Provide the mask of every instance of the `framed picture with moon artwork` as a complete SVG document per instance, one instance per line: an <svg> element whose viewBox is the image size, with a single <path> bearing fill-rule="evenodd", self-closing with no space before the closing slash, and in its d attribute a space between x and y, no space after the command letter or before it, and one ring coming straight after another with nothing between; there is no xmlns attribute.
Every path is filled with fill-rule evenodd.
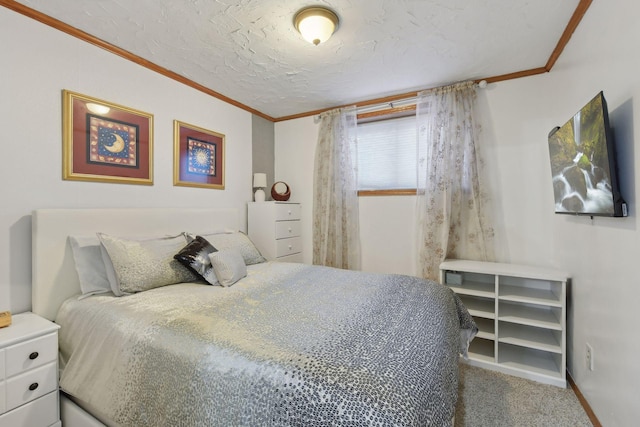
<svg viewBox="0 0 640 427"><path fill-rule="evenodd" d="M63 90L63 180L74 180L149 185L153 185L153 116L154 115L66 90Z"/></svg>
<svg viewBox="0 0 640 427"><path fill-rule="evenodd" d="M174 120L174 186L180 186L201 187L205 188L224 189L225 185L225 135L176 120Z"/></svg>

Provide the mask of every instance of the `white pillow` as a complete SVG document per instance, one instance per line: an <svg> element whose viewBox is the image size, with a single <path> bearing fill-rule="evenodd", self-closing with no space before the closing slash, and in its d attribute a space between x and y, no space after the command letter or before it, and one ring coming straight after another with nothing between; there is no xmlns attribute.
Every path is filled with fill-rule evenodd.
<svg viewBox="0 0 640 427"><path fill-rule="evenodd" d="M99 239L94 236L69 236L69 241L71 246L77 272L79 278L81 291L84 297L95 294L110 292L111 288L101 253L101 247Z"/></svg>
<svg viewBox="0 0 640 427"><path fill-rule="evenodd" d="M230 286L247 275L247 269L241 253L235 249L229 249L225 250L220 250L209 254L209 258L219 283L223 286L226 287Z"/></svg>
<svg viewBox="0 0 640 427"><path fill-rule="evenodd" d="M129 293L139 292L162 286L178 283L198 281L198 277L173 257L186 245L187 240L184 234L174 236L143 240L133 240L120 238L101 233L97 233L103 248L103 256L111 289L115 295L119 296Z"/></svg>

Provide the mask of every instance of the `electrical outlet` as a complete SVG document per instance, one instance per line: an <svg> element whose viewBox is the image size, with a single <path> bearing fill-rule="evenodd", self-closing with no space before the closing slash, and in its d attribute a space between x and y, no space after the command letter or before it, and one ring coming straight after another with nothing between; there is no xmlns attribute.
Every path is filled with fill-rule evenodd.
<svg viewBox="0 0 640 427"><path fill-rule="evenodd" d="M594 357L593 350L592 346L588 343L586 344L586 348L585 359L587 368L591 371L595 370L594 369Z"/></svg>

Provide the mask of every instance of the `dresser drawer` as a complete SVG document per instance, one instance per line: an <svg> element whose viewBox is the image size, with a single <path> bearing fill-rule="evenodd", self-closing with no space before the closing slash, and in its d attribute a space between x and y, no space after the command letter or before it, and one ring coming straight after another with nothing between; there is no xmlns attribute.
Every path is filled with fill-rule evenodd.
<svg viewBox="0 0 640 427"><path fill-rule="evenodd" d="M293 237L297 237L301 235L301 224L299 220L294 220L292 221L278 221L275 223L276 229L276 239L280 239Z"/></svg>
<svg viewBox="0 0 640 427"><path fill-rule="evenodd" d="M281 257L277 258L276 261L281 262L302 263L303 263L303 254L301 252Z"/></svg>
<svg viewBox="0 0 640 427"><path fill-rule="evenodd" d="M6 381L7 392L6 401L6 410L10 410L26 403L57 389L57 362L52 363L34 369L13 377ZM10 394L7 390L11 390Z"/></svg>
<svg viewBox="0 0 640 427"><path fill-rule="evenodd" d="M275 216L276 221L287 220L299 220L301 217L301 204L277 204L276 202L275 207L276 211Z"/></svg>
<svg viewBox="0 0 640 427"><path fill-rule="evenodd" d="M57 359L58 350L57 333L52 333L5 348L6 377L10 377L19 373L51 362Z"/></svg>
<svg viewBox="0 0 640 427"><path fill-rule="evenodd" d="M59 413L58 392L57 390L38 399L2 415L0 415L0 426L33 427L47 427L59 422Z"/></svg>
<svg viewBox="0 0 640 427"><path fill-rule="evenodd" d="M295 238L277 240L276 243L277 247L276 256L277 258L301 252L302 248L301 241L301 237L293 237Z"/></svg>

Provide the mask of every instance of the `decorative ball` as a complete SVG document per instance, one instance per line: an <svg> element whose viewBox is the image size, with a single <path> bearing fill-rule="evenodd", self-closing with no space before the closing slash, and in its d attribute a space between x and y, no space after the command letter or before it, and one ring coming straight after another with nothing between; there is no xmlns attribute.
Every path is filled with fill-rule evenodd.
<svg viewBox="0 0 640 427"><path fill-rule="evenodd" d="M280 201L288 201L290 197L290 188L284 181L279 181L274 183L271 189L271 195L273 200Z"/></svg>

